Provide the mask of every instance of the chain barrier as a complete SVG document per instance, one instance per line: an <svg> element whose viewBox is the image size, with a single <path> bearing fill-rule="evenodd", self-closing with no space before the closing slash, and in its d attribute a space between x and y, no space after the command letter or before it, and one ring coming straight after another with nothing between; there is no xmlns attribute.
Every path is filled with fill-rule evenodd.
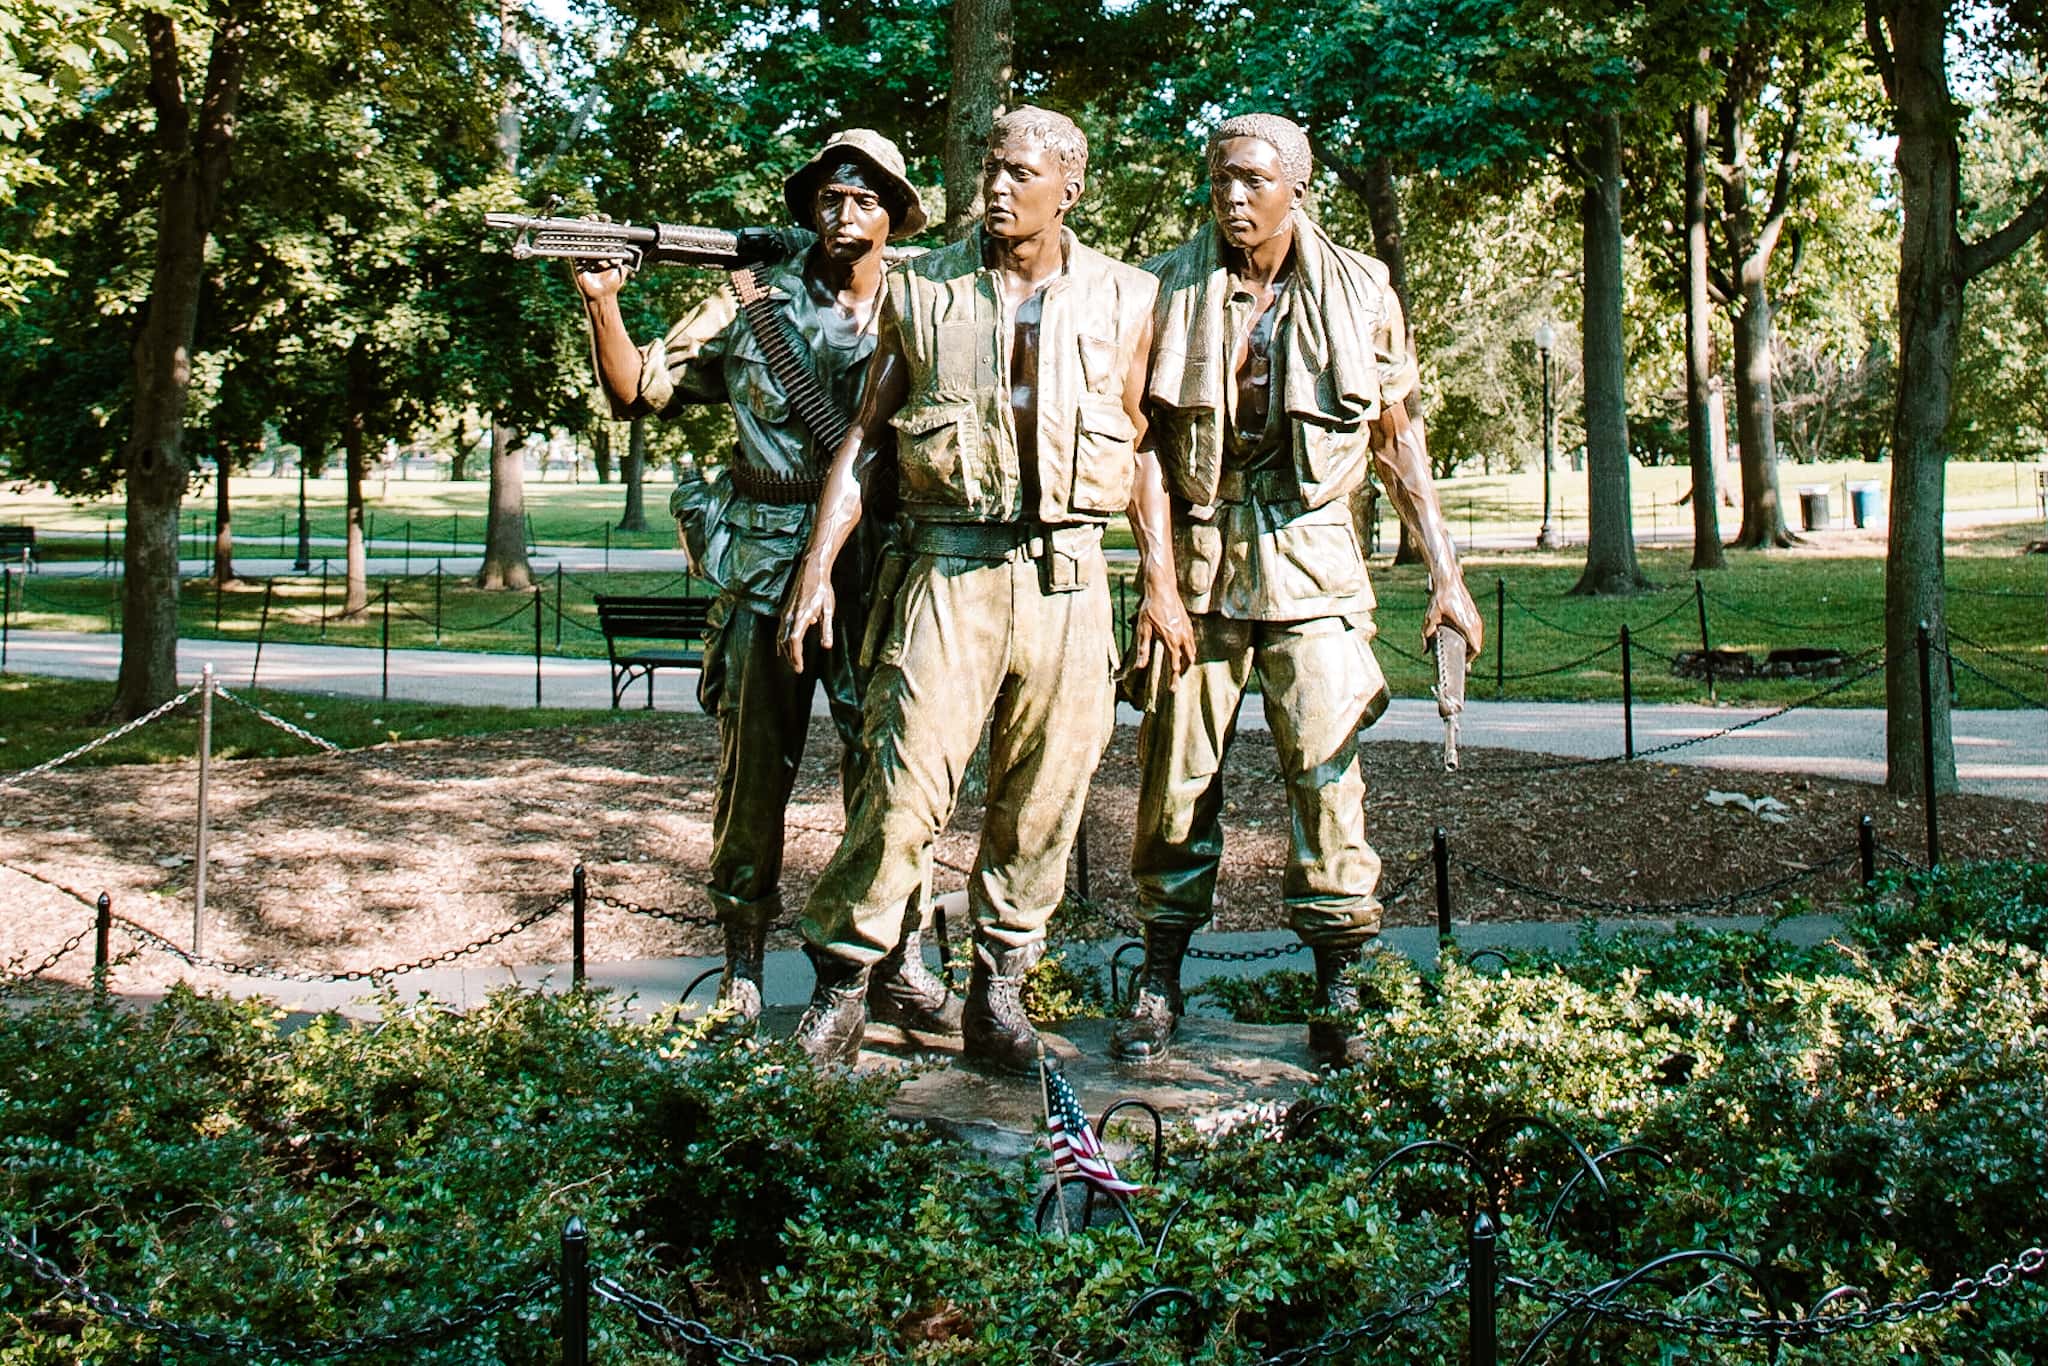
<svg viewBox="0 0 2048 1366"><path fill-rule="evenodd" d="M630 915L656 919L691 928L717 928L721 923L716 915L693 914L656 907L650 907L608 895L591 895L589 899L590 904L604 906ZM770 932L794 928L800 921L792 919L770 928Z"/></svg>
<svg viewBox="0 0 2048 1366"><path fill-rule="evenodd" d="M1859 683L1885 668L1882 646L1851 658L1850 662L1861 662L1876 654L1879 658L1860 672L1846 677L1825 688L1773 710L1705 735L1687 738L1636 751L1634 759L1638 761L1729 736L1765 723L1793 711L1814 705L1824 699ZM1623 762L1625 756L1611 756L1602 762Z"/></svg>
<svg viewBox="0 0 2048 1366"><path fill-rule="evenodd" d="M1513 593L1509 593L1506 600L1541 625L1559 634L1588 640L1609 639L1614 633L1588 632L1566 627L1547 618ZM1693 604L1693 599L1688 596L1663 615L1639 626L1631 626L1632 633L1650 630L1671 620Z"/></svg>
<svg viewBox="0 0 2048 1366"><path fill-rule="evenodd" d="M1793 622L1770 618L1713 595L1707 595L1705 601L1717 609L1759 625L1806 634L1816 631L1855 631L1882 624L1885 618L1882 614L1849 622L1835 623L1815 621Z"/></svg>
<svg viewBox="0 0 2048 1366"><path fill-rule="evenodd" d="M2008 695L2032 709L2041 709L2045 704L2040 700L2009 685L1947 651L1940 652L1956 667L1997 691Z"/></svg>
<svg viewBox="0 0 2048 1366"><path fill-rule="evenodd" d="M201 682L161 704L150 712L44 763L0 778L0 789L11 787L47 773L150 724L197 696L205 686Z"/></svg>
<svg viewBox="0 0 2048 1366"><path fill-rule="evenodd" d="M414 1325L335 1338L312 1339L248 1337L168 1320L97 1289L82 1278L67 1273L9 1230L0 1229L0 1255L102 1317L164 1342L242 1360L266 1357L305 1359L333 1358L439 1343L457 1338L490 1320L536 1302L553 1289L557 1279L552 1271L538 1272L522 1284L460 1309L423 1313Z"/></svg>
<svg viewBox="0 0 2048 1366"><path fill-rule="evenodd" d="M522 933L570 906L569 898L562 898L543 908L466 945L399 964L369 969L353 969L330 972L304 972L258 964L243 964L192 953L150 929L122 916L113 917L113 925L142 945L171 955L190 965L245 977L305 983L381 982L386 979L436 967L479 952Z"/></svg>
<svg viewBox="0 0 2048 1366"><path fill-rule="evenodd" d="M1858 861L1860 854L1854 850L1758 885L1691 902L1640 903L1579 896L1539 886L1461 858L1453 859L1460 870L1471 876L1491 882L1506 889L1553 904L1609 914L1622 913L1663 917L1720 911L1745 903L1769 899L1790 887Z"/></svg>
<svg viewBox="0 0 2048 1366"><path fill-rule="evenodd" d="M1619 650L1621 643L1617 640L1602 648L1580 657L1552 667L1530 671L1505 673L1499 676L1501 682L1519 681L1569 672Z"/></svg>
<svg viewBox="0 0 2048 1366"><path fill-rule="evenodd" d="M1466 1267L1456 1262L1443 1280L1414 1292L1398 1303L1372 1314L1353 1327L1335 1331L1302 1346L1285 1350L1260 1359L1259 1366L1299 1366L1310 1361L1336 1358L1358 1343L1374 1341L1387 1336L1403 1321L1432 1313L1440 1302L1464 1289L1467 1284Z"/></svg>
<svg viewBox="0 0 2048 1366"><path fill-rule="evenodd" d="M2042 667L2042 660L2025 658L1982 643L1960 633L1950 625L1945 632L1950 640L2024 670L2035 671Z"/></svg>
<svg viewBox="0 0 2048 1366"><path fill-rule="evenodd" d="M346 753L343 746L319 736L267 710L255 703L236 695L216 679L214 686L216 695L251 712L265 722L330 754L339 755Z"/></svg>
<svg viewBox="0 0 2048 1366"><path fill-rule="evenodd" d="M89 924L44 958L36 967L25 971L19 970L22 959L18 958L10 962L0 974L0 1000L8 999L41 978L81 945L85 939L94 933L94 926Z"/></svg>
<svg viewBox="0 0 2048 1366"><path fill-rule="evenodd" d="M2037 1277L2048 1265L2048 1252L2032 1246L2009 1261L1995 1262L1977 1277L1961 1277L1944 1290L1929 1290L1907 1299L1897 1299L1864 1309L1798 1318L1735 1318L1679 1315L1612 1303L1613 1283L1584 1291L1572 1291L1534 1277L1505 1276L1502 1281L1557 1310L1686 1336L1748 1341L1795 1342L1816 1339L1935 1315L1976 1300L1985 1290L2005 1290L2023 1277Z"/></svg>
<svg viewBox="0 0 2048 1366"><path fill-rule="evenodd" d="M766 1352L742 1340L722 1336L701 1322L678 1315L657 1301L638 1294L611 1277L598 1277L591 1282L591 1289L599 1298L627 1309L643 1327L658 1335L671 1335L693 1347L709 1349L719 1361L754 1366L800 1366L795 1358L785 1354Z"/></svg>

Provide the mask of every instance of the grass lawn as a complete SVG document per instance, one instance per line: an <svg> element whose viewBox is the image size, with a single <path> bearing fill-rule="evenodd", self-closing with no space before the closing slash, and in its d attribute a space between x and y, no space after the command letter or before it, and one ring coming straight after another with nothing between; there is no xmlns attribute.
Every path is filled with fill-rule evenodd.
<svg viewBox="0 0 2048 1366"><path fill-rule="evenodd" d="M281 694L265 691L250 698L275 714L347 749L394 741L445 738L572 725L585 730L638 718L636 713L577 709L492 708ZM105 733L114 690L112 682L43 678L8 673L0 681L0 774L35 766ZM74 762L78 767L179 761L196 757L199 718L195 702ZM217 700L213 717L212 744L216 758L289 757L313 753L310 746L240 707Z"/></svg>
<svg viewBox="0 0 2048 1366"><path fill-rule="evenodd" d="M399 553L409 534L416 554L475 552L483 533L489 484L479 478L461 483L420 477L374 479L366 485L368 529L381 553ZM534 536L540 543L594 546L672 549L675 535L665 513L672 474L659 470L646 482L648 532L629 533L616 530L625 499L622 485L528 477L524 490ZM110 541L117 550L125 513L119 496L93 501L67 500L42 485L0 487L0 522L35 525L47 556L100 558ZM1532 545L1542 512L1541 470L1467 475L1439 482L1441 504L1461 545L1472 538L1527 533ZM1954 512L2035 507L2034 466L2021 463L1952 463L1947 468L1948 505ZM238 539L248 545L296 540L297 479L243 476L232 485ZM1691 486L1688 469L1666 466L1634 469L1631 484L1638 533L1649 539L1690 527L1690 510L1676 501ZM1791 522L1798 527L1798 490L1804 486L1826 486L1834 525L1848 524L1847 484L1872 480L1879 485L1880 508L1889 493L1890 465L1845 463L1781 467L1780 482ZM308 481L309 520L313 537L342 537L345 483L337 476ZM1562 467L1553 474L1554 521L1569 539L1584 537L1586 475ZM197 489L185 499L186 555L207 555L212 513L211 489ZM1730 536L1739 524L1738 511L1722 508L1722 534Z"/></svg>

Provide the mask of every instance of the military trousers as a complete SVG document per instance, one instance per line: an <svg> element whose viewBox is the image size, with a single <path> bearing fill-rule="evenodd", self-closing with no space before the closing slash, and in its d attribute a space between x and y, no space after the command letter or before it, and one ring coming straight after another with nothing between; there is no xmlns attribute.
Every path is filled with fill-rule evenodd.
<svg viewBox="0 0 2048 1366"><path fill-rule="evenodd" d="M871 769L852 800L845 839L812 890L803 932L814 947L851 962L872 963L893 948L902 934L904 899L919 886L932 843L948 820L986 721L991 733L986 812L967 895L977 937L1001 951L1037 945L1064 893L1066 867L1091 782L1114 723L1112 627L1098 527L1061 528L1060 574L1051 576L1034 546L1021 546L999 559L927 551L910 556L899 589L872 609L890 617L874 622L875 666L865 697L865 735Z"/></svg>
<svg viewBox="0 0 2048 1366"><path fill-rule="evenodd" d="M860 684L854 645L835 632L835 646L827 651L812 637L803 673L795 672L777 649L778 618L728 594L713 607L699 702L717 718L720 746L716 783L709 897L721 919L734 925L773 917L779 905L777 890L783 870L785 815L807 741L815 687L822 682L841 745L840 766L843 801L858 788L864 765L861 736ZM858 635L860 598L842 596L840 628Z"/></svg>
<svg viewBox="0 0 2048 1366"><path fill-rule="evenodd" d="M1194 931L1211 920L1222 849L1223 767L1249 679L1256 669L1287 795L1290 823L1289 852L1282 891L1291 926L1313 947L1351 947L1377 934L1382 913L1375 892L1382 864L1367 841L1357 731L1384 711L1388 691L1362 624L1336 615L1291 622L1243 621L1202 613L1194 616L1197 662L1160 691L1159 702L1142 720L1137 744L1140 780L1132 863L1141 919L1151 925Z"/></svg>

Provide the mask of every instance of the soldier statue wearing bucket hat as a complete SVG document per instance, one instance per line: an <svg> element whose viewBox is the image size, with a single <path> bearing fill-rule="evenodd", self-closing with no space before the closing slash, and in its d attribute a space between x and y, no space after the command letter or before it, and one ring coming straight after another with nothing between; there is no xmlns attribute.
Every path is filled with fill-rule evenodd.
<svg viewBox="0 0 2048 1366"><path fill-rule="evenodd" d="M698 699L718 719L720 742L709 893L723 930L726 962L719 1003L745 1023L759 1017L764 937L780 911L784 818L808 731L814 680L822 679L841 744L842 798L850 802L863 771L861 696L867 679L857 663L858 626L829 647L814 641L799 671L776 648L777 613L791 574L807 540L831 451L820 450L786 383L730 291L721 289L653 344L636 346L625 329L616 298L626 272L605 265L576 275L593 332L596 368L616 418L669 415L692 403L729 403L739 436L714 497L704 498L705 485L679 485L678 494L698 504L675 508L693 547L710 546L709 562L699 566L721 589L711 614ZM927 220L896 145L870 129L839 132L785 183L785 203L798 230L782 232L787 252L755 273L796 335L794 358L843 411L852 411L876 338L886 242L922 231ZM960 1005L923 966L914 922L899 952L881 967L873 1002L878 1019L923 1032L957 1031ZM863 613L873 554L847 555L837 588L841 612Z"/></svg>

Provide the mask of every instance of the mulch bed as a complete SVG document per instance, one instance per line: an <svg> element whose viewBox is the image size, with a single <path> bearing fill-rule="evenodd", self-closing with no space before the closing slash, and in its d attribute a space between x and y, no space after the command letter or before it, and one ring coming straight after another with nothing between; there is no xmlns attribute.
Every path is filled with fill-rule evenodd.
<svg viewBox="0 0 2048 1366"><path fill-rule="evenodd" d="M702 916L717 745L714 724L695 714L664 714L621 725L394 744L335 758L239 760L213 765L208 954L319 971L392 965L469 943L567 895L572 865L584 862L594 895ZM1451 841L1458 920L1573 919L1618 903L1645 908L1700 903L1827 865L1794 889L1826 906L1853 886L1856 819L1871 814L1882 844L1909 854L1920 846L1922 811L1869 785L1788 774L1737 773L1644 762L1535 770L1541 755L1468 748L1459 774L1442 773L1435 746L1379 741L1366 746L1371 834L1384 861L1389 924L1428 924L1435 915L1429 871L1431 831L1441 825ZM119 913L186 945L191 937L196 764L57 772L9 794L0 821L0 962L34 962L90 921L89 900L105 890ZM1217 929L1283 928L1278 900L1289 819L1269 737L1247 732L1231 751ZM1135 794L1135 731L1121 727L1095 782L1087 819L1093 908L1061 913L1066 932L1093 937L1130 914L1129 833ZM816 723L789 816L784 898L792 920L842 830L830 729ZM1945 858L2044 857L2048 806L2014 799L1958 795L1941 806ZM716 933L603 909L591 923L591 957L607 960L717 952ZM562 915L483 952L479 962L556 963L568 957L568 918ZM963 812L939 843L938 891L961 887L974 856L978 811ZM149 952L121 968L123 988L222 980ZM1704 799L1716 789L1778 799L1782 821ZM90 957L90 942L55 975L74 981Z"/></svg>

